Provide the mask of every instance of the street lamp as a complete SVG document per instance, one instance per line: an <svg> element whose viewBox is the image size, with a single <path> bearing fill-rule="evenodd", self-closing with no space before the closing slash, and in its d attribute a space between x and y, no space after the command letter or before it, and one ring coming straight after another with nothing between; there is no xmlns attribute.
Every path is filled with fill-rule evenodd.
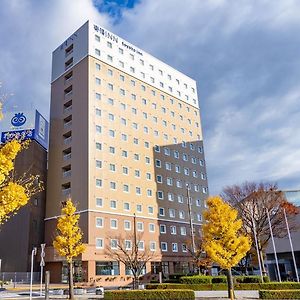
<svg viewBox="0 0 300 300"><path fill-rule="evenodd" d="M32 300L32 292L33 276L33 266L34 256L35 256L37 252L37 249L38 248L34 247L31 254L31 269L30 284L30 300Z"/></svg>

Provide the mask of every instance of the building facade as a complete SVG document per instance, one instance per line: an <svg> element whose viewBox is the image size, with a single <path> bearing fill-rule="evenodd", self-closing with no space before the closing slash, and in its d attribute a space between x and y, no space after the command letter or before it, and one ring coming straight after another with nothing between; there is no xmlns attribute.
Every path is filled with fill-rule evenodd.
<svg viewBox="0 0 300 300"><path fill-rule="evenodd" d="M44 190L31 198L26 206L22 207L15 216L13 216L5 223L1 225L0 236L0 246L1 272L30 272L31 256L31 252L34 247L40 248L40 246L44 241L44 224L45 212L46 192ZM18 155L15 161L14 175L17 179L25 173L35 175L39 175L42 181L46 186L47 164L48 130L48 123L44 117L37 111L32 110L30 111L14 111L6 112L3 119L0 124L1 142L3 143L14 138L30 139L31 141L28 148L21 151ZM39 264L36 260L34 271L39 271ZM29 280L26 277L22 280ZM6 279L10 274L6 274Z"/></svg>
<svg viewBox="0 0 300 300"><path fill-rule="evenodd" d="M127 239L133 232L134 214L136 218L136 228L141 240L139 252L150 248L154 254L152 261L147 264L145 271L149 278L160 269L166 274L189 270L189 247L191 239L190 222L187 197L189 191L195 236L199 236L199 232L202 221L202 213L208 193L200 115L195 81L112 33L89 20L53 52L51 94L49 163L45 230L47 243L46 266L52 273L52 280L58 282L64 279L64 263L51 246L56 224L56 219L66 198L71 197L81 217L80 222L87 248L77 262L78 275L84 281L104 280L108 285L114 277L113 285L126 283L125 277L128 273L124 265L112 260L105 250L115 246L116 239Z"/></svg>

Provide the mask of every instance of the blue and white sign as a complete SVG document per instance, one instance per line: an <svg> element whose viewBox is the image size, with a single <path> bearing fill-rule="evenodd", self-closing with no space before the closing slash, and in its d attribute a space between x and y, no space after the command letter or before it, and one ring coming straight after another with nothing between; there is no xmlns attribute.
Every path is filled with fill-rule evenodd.
<svg viewBox="0 0 300 300"><path fill-rule="evenodd" d="M46 149L48 148L48 142L49 122L36 110L31 111L22 111L6 112L2 121L0 122L1 140L2 143L15 138L23 140L28 139L35 140Z"/></svg>

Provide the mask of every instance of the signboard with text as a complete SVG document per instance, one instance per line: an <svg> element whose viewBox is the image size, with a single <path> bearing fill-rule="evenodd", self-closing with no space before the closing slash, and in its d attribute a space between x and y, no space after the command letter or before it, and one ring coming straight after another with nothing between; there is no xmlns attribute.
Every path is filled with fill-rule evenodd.
<svg viewBox="0 0 300 300"><path fill-rule="evenodd" d="M3 119L0 124L1 138L1 142L3 143L16 138L20 140L30 139L35 140L46 149L48 148L48 139L49 123L37 110L33 111L22 111L6 112Z"/></svg>

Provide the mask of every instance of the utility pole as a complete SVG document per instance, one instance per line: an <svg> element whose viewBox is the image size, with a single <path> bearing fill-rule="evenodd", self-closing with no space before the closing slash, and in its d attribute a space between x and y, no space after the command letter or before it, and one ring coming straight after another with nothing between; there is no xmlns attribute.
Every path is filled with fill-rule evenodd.
<svg viewBox="0 0 300 300"><path fill-rule="evenodd" d="M34 247L31 254L31 269L30 284L30 300L32 300L32 292L33 276L33 270L34 256L35 256L37 252L37 248L35 247Z"/></svg>

